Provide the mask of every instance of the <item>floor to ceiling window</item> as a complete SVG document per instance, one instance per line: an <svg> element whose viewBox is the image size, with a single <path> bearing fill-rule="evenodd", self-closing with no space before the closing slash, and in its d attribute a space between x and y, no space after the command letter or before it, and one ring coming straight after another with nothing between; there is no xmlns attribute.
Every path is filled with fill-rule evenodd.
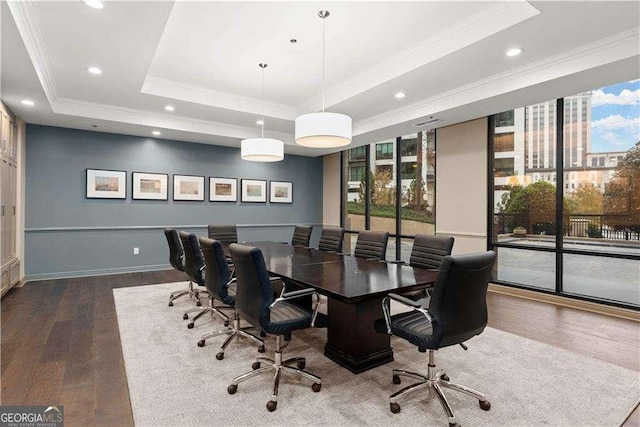
<svg viewBox="0 0 640 427"><path fill-rule="evenodd" d="M640 80L633 80L522 108L492 116L490 134L493 216L490 246L499 253L493 279L499 282L540 289L556 293L632 307L640 307Z"/></svg>
<svg viewBox="0 0 640 427"><path fill-rule="evenodd" d="M422 132L351 149L343 152L343 225L345 229L355 232L366 230L387 231L391 234L387 251L387 260L400 259L408 260L412 244L412 237L419 233L434 234L435 190L435 130ZM352 252L357 238L357 233L347 233L345 240L345 251Z"/></svg>

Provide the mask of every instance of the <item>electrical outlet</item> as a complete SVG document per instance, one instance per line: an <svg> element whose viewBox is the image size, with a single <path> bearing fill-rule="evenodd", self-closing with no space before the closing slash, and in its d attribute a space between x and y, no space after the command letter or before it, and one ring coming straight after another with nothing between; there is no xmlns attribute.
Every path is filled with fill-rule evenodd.
<svg viewBox="0 0 640 427"><path fill-rule="evenodd" d="M133 249L133 253L134 255L138 255L139 253L139 249L138 247L134 247Z"/></svg>

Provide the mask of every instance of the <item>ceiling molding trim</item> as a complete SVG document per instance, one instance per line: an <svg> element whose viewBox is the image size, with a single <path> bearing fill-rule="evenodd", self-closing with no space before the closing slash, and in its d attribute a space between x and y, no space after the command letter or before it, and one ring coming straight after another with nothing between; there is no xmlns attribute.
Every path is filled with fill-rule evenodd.
<svg viewBox="0 0 640 427"><path fill-rule="evenodd" d="M52 107L54 113L131 124L163 129L242 139L259 137L261 132L257 129L231 125L223 123L180 117L167 117L167 115L109 105L63 98L57 100ZM281 139L286 145L295 145L294 137L290 134L278 132L265 132L265 137Z"/></svg>
<svg viewBox="0 0 640 427"><path fill-rule="evenodd" d="M339 103L370 89L439 59L449 54L462 49L478 41L497 33L541 13L525 1L515 1L513 2L496 2L495 5L460 22L447 30L410 47L373 67L372 67L332 89L325 92L325 105L331 106ZM322 96L315 97L297 108L300 113L319 110L322 104Z"/></svg>
<svg viewBox="0 0 640 427"><path fill-rule="evenodd" d="M637 48L640 40L640 29L634 28L628 30L569 51L564 52L524 66L495 75L418 102L356 122L353 127L353 135L360 135L393 125L430 116L436 116L440 112L528 87L628 58L639 56ZM570 94L557 94L561 96ZM439 128L443 123L438 123Z"/></svg>
<svg viewBox="0 0 640 427"><path fill-rule="evenodd" d="M141 93L164 97L199 104L231 110L254 114L261 117L262 111L262 100L235 95L202 87L187 84L157 77L147 76L141 89ZM264 113L265 117L275 118L293 121L297 115L296 108L287 105L265 102L264 107Z"/></svg>
<svg viewBox="0 0 640 427"><path fill-rule="evenodd" d="M49 57L41 30L40 29L35 11L30 1L19 1L9 0L7 3L26 48L37 75L50 105L54 103L58 97L58 93L56 87L52 68L49 62Z"/></svg>

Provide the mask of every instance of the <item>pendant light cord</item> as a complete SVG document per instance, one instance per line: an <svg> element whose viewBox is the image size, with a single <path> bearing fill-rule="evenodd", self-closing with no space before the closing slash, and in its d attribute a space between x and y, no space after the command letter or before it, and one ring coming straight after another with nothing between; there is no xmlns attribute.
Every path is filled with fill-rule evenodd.
<svg viewBox="0 0 640 427"><path fill-rule="evenodd" d="M261 136L263 140L264 138L264 106L265 100L264 79L264 66L263 68L261 64L262 74L262 96L261 117Z"/></svg>
<svg viewBox="0 0 640 427"><path fill-rule="evenodd" d="M323 17L322 20L322 111L324 114L325 110L325 23L326 17Z"/></svg>

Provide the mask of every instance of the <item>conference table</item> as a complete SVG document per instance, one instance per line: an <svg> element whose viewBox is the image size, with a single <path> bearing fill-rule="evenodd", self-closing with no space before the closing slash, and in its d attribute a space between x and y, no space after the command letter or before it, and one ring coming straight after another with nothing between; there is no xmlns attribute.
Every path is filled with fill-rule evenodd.
<svg viewBox="0 0 640 427"><path fill-rule="evenodd" d="M275 242L251 242L243 244L260 248L264 256L266 267L269 273L304 287L314 288L318 293L326 296L328 301L327 313L328 317L327 341L325 345L325 356L356 374L392 361L393 357L389 335L376 332L373 325L376 319L383 317L381 301L388 293L416 290L435 283L437 270L417 268L407 265L365 259L357 257Z"/></svg>

